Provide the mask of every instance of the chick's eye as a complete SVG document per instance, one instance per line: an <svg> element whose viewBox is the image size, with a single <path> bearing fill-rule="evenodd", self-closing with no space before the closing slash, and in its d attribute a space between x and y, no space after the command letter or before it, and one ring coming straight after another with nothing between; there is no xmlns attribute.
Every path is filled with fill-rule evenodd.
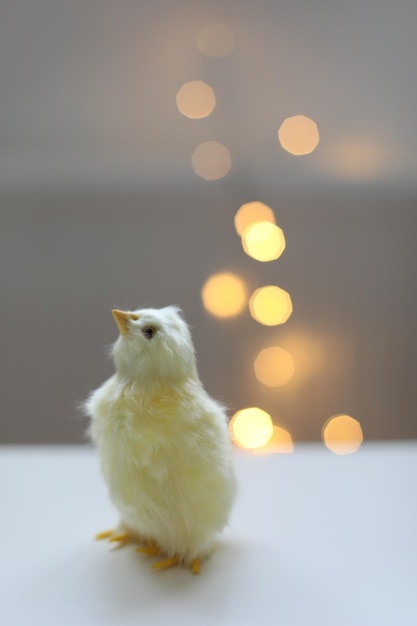
<svg viewBox="0 0 417 626"><path fill-rule="evenodd" d="M156 332L156 329L153 327L151 326L147 326L142 329L142 332L147 339L152 339Z"/></svg>

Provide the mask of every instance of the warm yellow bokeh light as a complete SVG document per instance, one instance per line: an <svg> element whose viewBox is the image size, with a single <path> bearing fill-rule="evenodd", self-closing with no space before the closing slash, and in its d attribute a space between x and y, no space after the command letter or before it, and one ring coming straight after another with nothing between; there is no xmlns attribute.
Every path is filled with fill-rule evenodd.
<svg viewBox="0 0 417 626"><path fill-rule="evenodd" d="M280 257L285 248L285 238L282 229L275 225L269 222L262 221L250 224L245 230L242 237L242 245L245 252L251 257L258 261L265 262L275 260Z"/></svg>
<svg viewBox="0 0 417 626"><path fill-rule="evenodd" d="M292 453L294 448L292 438L289 432L283 428L275 425L273 428L273 432L272 436L266 445L256 449L255 452L262 454L288 454Z"/></svg>
<svg viewBox="0 0 417 626"><path fill-rule="evenodd" d="M269 387L277 387L287 384L294 374L294 362L291 354L285 350L277 346L271 346L260 351L254 362L255 375L260 382Z"/></svg>
<svg viewBox="0 0 417 626"><path fill-rule="evenodd" d="M216 141L207 141L199 144L194 151L191 159L193 168L196 174L207 180L216 180L224 177L229 171L231 167L231 160L230 153L227 147Z"/></svg>
<svg viewBox="0 0 417 626"><path fill-rule="evenodd" d="M249 302L250 312L253 318L261 324L269 326L278 325L286 322L290 316L293 310L291 298L289 293L277 286L267 286L257 289L252 295Z"/></svg>
<svg viewBox="0 0 417 626"><path fill-rule="evenodd" d="M237 445L251 449L266 445L273 434L273 425L270 415L261 409L255 407L238 410L230 422L229 426L232 439Z"/></svg>
<svg viewBox="0 0 417 626"><path fill-rule="evenodd" d="M232 53L235 47L235 36L230 26L224 23L209 23L202 27L199 32L197 38L197 45L200 52L207 56L215 58L225 57Z"/></svg>
<svg viewBox="0 0 417 626"><path fill-rule="evenodd" d="M328 419L323 427L322 432L323 441L330 450L340 455L349 454L355 452L360 446L363 440L363 433L359 422L355 419L347 415L337 415Z"/></svg>
<svg viewBox="0 0 417 626"><path fill-rule="evenodd" d="M370 178L381 172L386 164L387 154L382 144L375 141L363 138L352 138L337 144L328 150L326 157L326 168L332 170L346 179L359 180Z"/></svg>
<svg viewBox="0 0 417 626"><path fill-rule="evenodd" d="M234 274L225 272L212 275L205 283L202 290L202 298L203 304L207 311L217 317L226 318L235 316L242 312L245 307L247 300L247 292L245 284L241 278Z"/></svg>
<svg viewBox="0 0 417 626"><path fill-rule="evenodd" d="M215 95L213 89L205 83L199 80L195 80L182 85L176 96L176 101L179 111L185 116L192 119L199 119L207 117L212 112L215 107L216 103Z"/></svg>
<svg viewBox="0 0 417 626"><path fill-rule="evenodd" d="M275 223L275 218L273 210L270 207L263 203L258 201L254 201L241 205L234 218L235 228L239 236L242 236L247 227L253 223L262 221L265 222Z"/></svg>
<svg viewBox="0 0 417 626"><path fill-rule="evenodd" d="M303 115L296 115L285 119L278 132L279 141L284 149L294 155L303 155L310 154L317 146L319 142L319 134L317 126L315 122L309 118Z"/></svg>

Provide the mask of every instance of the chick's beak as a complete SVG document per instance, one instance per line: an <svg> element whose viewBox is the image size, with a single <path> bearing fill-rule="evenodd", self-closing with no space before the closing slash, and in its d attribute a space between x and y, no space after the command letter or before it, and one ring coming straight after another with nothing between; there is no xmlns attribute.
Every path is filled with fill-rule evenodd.
<svg viewBox="0 0 417 626"><path fill-rule="evenodd" d="M134 314L119 310L113 308L112 313L119 329L121 335L126 335L128 332L128 320L137 320L138 316Z"/></svg>

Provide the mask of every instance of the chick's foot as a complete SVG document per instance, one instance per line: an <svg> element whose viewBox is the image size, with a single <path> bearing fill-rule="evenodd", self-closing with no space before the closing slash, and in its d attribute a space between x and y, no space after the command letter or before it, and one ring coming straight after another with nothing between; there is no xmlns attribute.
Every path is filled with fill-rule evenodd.
<svg viewBox="0 0 417 626"><path fill-rule="evenodd" d="M172 556L174 557L170 557L162 561L160 561L152 565L152 569L155 569L160 570L165 569L178 565L179 561L179 559L177 555Z"/></svg>
<svg viewBox="0 0 417 626"><path fill-rule="evenodd" d="M114 530L112 529L107 529L109 530L102 531L96 534L95 537L96 540L102 540L110 538L114 533Z"/></svg>
<svg viewBox="0 0 417 626"><path fill-rule="evenodd" d="M180 564L180 561L178 555L174 555L174 556L158 562L151 567L156 570L160 570L169 568ZM201 567L201 563L199 558L195 558L192 562L190 566L191 570L194 575L199 575Z"/></svg>
<svg viewBox="0 0 417 626"><path fill-rule="evenodd" d="M140 553L150 556L154 556L159 554L161 550L159 546L157 545L155 541L151 540L149 540L146 546L137 548L136 549L137 552Z"/></svg>
<svg viewBox="0 0 417 626"><path fill-rule="evenodd" d="M126 543L132 540L132 538L127 532L123 532L115 535L109 538L109 542Z"/></svg>
<svg viewBox="0 0 417 626"><path fill-rule="evenodd" d="M94 536L96 540L102 540L107 539L111 543L117 543L122 546L135 540L128 532L119 532L113 529L109 529L98 533Z"/></svg>

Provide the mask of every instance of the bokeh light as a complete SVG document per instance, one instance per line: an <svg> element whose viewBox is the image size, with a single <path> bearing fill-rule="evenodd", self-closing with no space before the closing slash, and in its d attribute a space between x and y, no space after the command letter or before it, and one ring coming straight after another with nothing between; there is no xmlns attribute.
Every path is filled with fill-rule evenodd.
<svg viewBox="0 0 417 626"><path fill-rule="evenodd" d="M265 204L259 201L253 201L242 205L241 205L234 218L235 229L239 236L242 236L247 227L253 223L262 221L265 222L275 223L275 218L273 210Z"/></svg>
<svg viewBox="0 0 417 626"><path fill-rule="evenodd" d="M271 346L260 351L255 360L254 367L256 377L260 382L269 387L277 387L287 384L294 374L295 369L292 355L285 350L277 346Z"/></svg>
<svg viewBox="0 0 417 626"><path fill-rule="evenodd" d="M285 150L294 155L303 155L310 154L317 146L319 142L319 134L317 126L315 122L309 118L303 115L297 115L285 119L279 128L278 135L281 145Z"/></svg>
<svg viewBox="0 0 417 626"><path fill-rule="evenodd" d="M200 52L206 56L214 58L219 58L227 56L231 54L235 47L235 37L233 31L229 25L225 23L210 23L203 26L200 30L197 36L197 46Z"/></svg>
<svg viewBox="0 0 417 626"><path fill-rule="evenodd" d="M354 452L361 446L363 439L363 433L359 422L355 419L348 415L341 414L329 418L323 427L322 432L323 441L328 448L333 452L340 455L349 454Z"/></svg>
<svg viewBox="0 0 417 626"><path fill-rule="evenodd" d="M266 286L257 289L252 295L249 302L249 307L252 317L261 324L269 326L278 325L286 322L290 316L293 310L291 298L288 292L277 286Z"/></svg>
<svg viewBox="0 0 417 626"><path fill-rule="evenodd" d="M182 114L187 117L193 119L199 119L207 117L214 110L216 103L215 95L212 88L204 82L199 80L184 83L177 93L176 98L177 107Z"/></svg>
<svg viewBox="0 0 417 626"><path fill-rule="evenodd" d="M216 180L224 177L229 171L231 167L231 160L230 153L227 147L216 141L209 141L198 144L194 151L191 159L193 168L196 174L202 178L208 180Z"/></svg>
<svg viewBox="0 0 417 626"><path fill-rule="evenodd" d="M275 260L280 257L285 248L285 238L282 229L272 223L263 221L250 224L244 232L242 238L242 246L247 255L259 261L264 262Z"/></svg>
<svg viewBox="0 0 417 626"><path fill-rule="evenodd" d="M326 168L333 171L344 179L355 180L360 180L367 179L380 173L386 165L387 157L387 151L381 143L374 140L363 138L350 138L350 139L339 143L334 146L329 148L325 158Z"/></svg>
<svg viewBox="0 0 417 626"><path fill-rule="evenodd" d="M283 428L275 425L273 427L273 432L272 436L269 440L264 446L256 448L254 452L261 454L289 454L293 452L294 448L292 438L289 432Z"/></svg>
<svg viewBox="0 0 417 626"><path fill-rule="evenodd" d="M298 330L297 332L291 331L287 332L287 328L280 330L279 340L278 344L281 348L289 353L293 359L295 374L291 380L291 389L301 389L307 383L325 371L328 364L327 354L331 353L334 361L333 349L329 344L328 335L318 337L317 333ZM346 355L342 346L342 355Z"/></svg>
<svg viewBox="0 0 417 626"><path fill-rule="evenodd" d="M224 318L233 317L242 312L246 305L247 301L247 292L245 284L242 279L233 273L225 272L212 275L205 283L202 289L202 298L203 304L208 312L217 317Z"/></svg>
<svg viewBox="0 0 417 626"><path fill-rule="evenodd" d="M256 407L251 407L236 412L229 424L230 433L233 440L237 445L251 449L266 445L273 434L273 426L271 418L269 414L261 409Z"/></svg>

